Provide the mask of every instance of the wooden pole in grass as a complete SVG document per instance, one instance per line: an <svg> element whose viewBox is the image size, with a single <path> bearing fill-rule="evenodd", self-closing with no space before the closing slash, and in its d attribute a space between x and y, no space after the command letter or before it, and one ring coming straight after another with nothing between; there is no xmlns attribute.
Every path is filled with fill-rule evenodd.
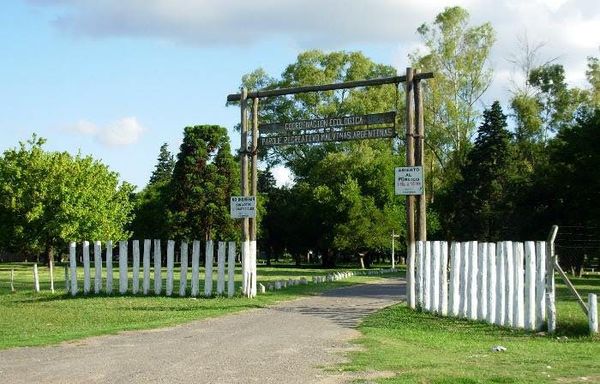
<svg viewBox="0 0 600 384"><path fill-rule="evenodd" d="M122 295L126 293L128 289L128 257L127 253L128 249L128 241L120 241L119 244L119 293Z"/></svg>
<svg viewBox="0 0 600 384"><path fill-rule="evenodd" d="M554 270L557 258L556 258L554 241L555 241L558 230L558 226L554 225L552 227L547 240L546 247L546 277L545 275L546 283L546 296L547 318L547 327L549 333L554 333L556 329L556 316L555 297L556 299L555 290L555 283Z"/></svg>
<svg viewBox="0 0 600 384"><path fill-rule="evenodd" d="M37 293L41 292L40 291L39 276L37 263L34 263L33 269L34 291Z"/></svg>
<svg viewBox="0 0 600 384"><path fill-rule="evenodd" d="M191 290L191 296L194 297L198 296L199 292L199 264L200 246L200 242L194 239L192 247L192 267Z"/></svg>
<svg viewBox="0 0 600 384"><path fill-rule="evenodd" d="M91 283L90 264L89 241L83 241L83 259L84 277L84 281L83 292L85 296L90 292L91 288Z"/></svg>
<svg viewBox="0 0 600 384"><path fill-rule="evenodd" d="M458 316L460 312L460 273L461 265L460 252L461 250L460 243L452 242L450 246L450 260L451 264L450 273L450 287L449 308L449 312L451 316Z"/></svg>
<svg viewBox="0 0 600 384"><path fill-rule="evenodd" d="M525 270L524 307L524 318L525 328L529 330L536 330L536 264L535 243L532 241L528 241L524 243L525 251Z"/></svg>
<svg viewBox="0 0 600 384"><path fill-rule="evenodd" d="M414 309L416 307L415 292L415 196L407 195L406 200L407 245L407 298L409 306ZM414 137L415 119L414 96L414 83L413 78L414 72L412 68L408 67L406 71L406 166L414 166L415 162L415 148Z"/></svg>
<svg viewBox="0 0 600 384"><path fill-rule="evenodd" d="M496 243L487 243L488 251L488 256L487 260L488 264L487 271L487 286L488 284L487 293L487 319L488 323L492 324L496 324L496 305L497 293L496 289L497 279L496 270L497 266L496 249Z"/></svg>
<svg viewBox="0 0 600 384"><path fill-rule="evenodd" d="M55 293L54 282L54 262L52 258L49 260L49 264L50 282L50 287L51 293Z"/></svg>
<svg viewBox="0 0 600 384"><path fill-rule="evenodd" d="M212 274L213 270L214 250L214 244L212 240L208 240L206 243L205 260L205 276L204 295L209 298L212 294L212 281L213 279Z"/></svg>
<svg viewBox="0 0 600 384"><path fill-rule="evenodd" d="M440 299L440 311L443 316L446 316L448 313L448 278L447 274L448 264L448 243L444 241L441 244L441 266L440 264L441 272L441 276Z"/></svg>
<svg viewBox="0 0 600 384"><path fill-rule="evenodd" d="M132 293L137 295L139 291L140 273L140 255L139 240L133 240L133 247L132 274L133 281L132 282Z"/></svg>
<svg viewBox="0 0 600 384"><path fill-rule="evenodd" d="M186 241L182 241L180 251L181 255L180 256L180 284L179 295L182 297L186 295L187 287L187 280L188 258L188 244Z"/></svg>
<svg viewBox="0 0 600 384"><path fill-rule="evenodd" d="M94 286L94 294L100 294L102 287L102 262L101 245L101 241L94 241L94 267L95 271Z"/></svg>
<svg viewBox="0 0 600 384"><path fill-rule="evenodd" d="M76 242L71 242L69 246L70 259L70 277L71 275L70 285L71 295L76 297L78 291L77 282L76 259Z"/></svg>
<svg viewBox="0 0 600 384"><path fill-rule="evenodd" d="M150 264L151 246L152 242L151 239L144 239L143 262L143 280L142 289L143 295L148 295L150 288L150 268L151 262Z"/></svg>
<svg viewBox="0 0 600 384"><path fill-rule="evenodd" d="M110 295L113 291L113 244L111 240L106 242L106 293Z"/></svg>
<svg viewBox="0 0 600 384"><path fill-rule="evenodd" d="M216 293L219 295L223 295L225 288L225 263L226 243L222 241L218 241L218 252L217 263L218 269L217 286Z"/></svg>
<svg viewBox="0 0 600 384"><path fill-rule="evenodd" d="M11 282L10 284L11 288L11 292L13 293L15 292L14 283L14 269L11 269Z"/></svg>
<svg viewBox="0 0 600 384"><path fill-rule="evenodd" d="M166 295L171 296L173 291L174 273L174 254L175 242L172 240L168 240L167 245L167 268L166 291Z"/></svg>
<svg viewBox="0 0 600 384"><path fill-rule="evenodd" d="M597 295L592 293L588 293L588 314L590 334L594 334L598 333L598 320L597 299Z"/></svg>
<svg viewBox="0 0 600 384"><path fill-rule="evenodd" d="M160 295L162 290L161 264L162 260L161 259L161 245L159 239L155 239L154 242L154 291L155 295Z"/></svg>
<svg viewBox="0 0 600 384"><path fill-rule="evenodd" d="M235 286L234 282L235 266L236 244L234 241L230 241L228 245L228 278L227 291L228 297L233 297L234 293Z"/></svg>

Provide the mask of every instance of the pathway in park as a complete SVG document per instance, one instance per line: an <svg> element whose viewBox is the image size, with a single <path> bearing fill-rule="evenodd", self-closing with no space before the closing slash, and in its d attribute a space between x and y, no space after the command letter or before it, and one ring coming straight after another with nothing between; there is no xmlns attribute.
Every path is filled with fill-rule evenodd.
<svg viewBox="0 0 600 384"><path fill-rule="evenodd" d="M344 353L354 348L350 340L360 335L355 327L365 315L399 301L405 290L404 280L399 279L383 279L376 283L333 290L321 295L283 303L264 309L258 309L211 319L197 321L174 327L145 331L126 332L116 335L94 337L47 347L21 348L0 351L0 383L248 383L341 383L351 380L349 375L324 369L344 361Z"/></svg>

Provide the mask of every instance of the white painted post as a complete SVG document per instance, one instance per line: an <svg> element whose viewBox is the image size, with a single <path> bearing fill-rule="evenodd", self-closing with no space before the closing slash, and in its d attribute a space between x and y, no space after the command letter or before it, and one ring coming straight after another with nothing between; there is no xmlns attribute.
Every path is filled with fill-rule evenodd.
<svg viewBox="0 0 600 384"><path fill-rule="evenodd" d="M94 241L94 267L95 271L94 286L94 294L100 294L102 287L102 258L101 241Z"/></svg>
<svg viewBox="0 0 600 384"><path fill-rule="evenodd" d="M128 287L128 265L127 261L128 257L127 253L128 249L128 241L119 241L119 293L124 295L127 291Z"/></svg>
<svg viewBox="0 0 600 384"><path fill-rule="evenodd" d="M33 270L34 289L35 292L38 293L40 292L39 276L37 263L34 263Z"/></svg>
<svg viewBox="0 0 600 384"><path fill-rule="evenodd" d="M49 264L50 282L50 287L51 293L55 293L54 284L54 262L51 260L49 260Z"/></svg>
<svg viewBox="0 0 600 384"><path fill-rule="evenodd" d="M113 243L109 240L106 244L106 294L112 294L113 290Z"/></svg>
<svg viewBox="0 0 600 384"><path fill-rule="evenodd" d="M76 244L75 242L71 242L69 247L70 255L70 266L71 280L70 285L71 291L71 295L74 296L76 295L78 290L77 283L76 259Z"/></svg>
<svg viewBox="0 0 600 384"><path fill-rule="evenodd" d="M406 259L407 267L406 277L407 279L407 299L409 307L413 309L417 308L417 282L416 277L415 264L417 263L416 248L414 240L407 245L407 261Z"/></svg>
<svg viewBox="0 0 600 384"><path fill-rule="evenodd" d="M440 266L441 270L440 285L440 306L439 311L443 316L447 316L448 312L448 276L447 272L448 268L448 243L445 241L441 241L441 262Z"/></svg>
<svg viewBox="0 0 600 384"><path fill-rule="evenodd" d="M182 298L186 295L187 287L187 280L188 260L189 256L188 255L188 243L182 240L180 250L180 283L179 294Z"/></svg>
<svg viewBox="0 0 600 384"><path fill-rule="evenodd" d="M477 320L478 312L478 292L479 288L477 284L478 276L478 245L477 241L469 241L469 277L468 288L469 302L470 302L468 315L469 319L473 320Z"/></svg>
<svg viewBox="0 0 600 384"><path fill-rule="evenodd" d="M461 304L460 298L461 260L461 247L460 243L452 242L450 248L451 269L450 270L450 287L449 308L451 316L458 316L460 312Z"/></svg>
<svg viewBox="0 0 600 384"><path fill-rule="evenodd" d="M154 261L154 291L155 295L160 295L162 291L162 287L161 264L162 263L161 256L161 244L159 239L154 239L154 247L153 251Z"/></svg>
<svg viewBox="0 0 600 384"><path fill-rule="evenodd" d="M501 326L505 324L506 304L506 287L505 264L505 248L502 242L498 242L496 248L497 255L496 266L496 289L497 293L496 298L496 324Z"/></svg>
<svg viewBox="0 0 600 384"><path fill-rule="evenodd" d="M233 297L235 290L235 284L234 280L235 270L236 243L234 241L230 241L228 245L228 280L227 291L228 297Z"/></svg>
<svg viewBox="0 0 600 384"><path fill-rule="evenodd" d="M192 249L192 271L191 292L191 296L194 297L198 296L199 292L199 268L200 246L200 241L194 239Z"/></svg>
<svg viewBox="0 0 600 384"><path fill-rule="evenodd" d="M423 269L424 291L424 309L428 311L432 311L432 298L431 291L432 279L431 246L431 242L427 241L424 244L424 264Z"/></svg>
<svg viewBox="0 0 600 384"><path fill-rule="evenodd" d="M536 313L536 318L535 323L538 330L542 328L546 319L546 267L546 243L542 241L535 242L536 249L536 253L535 257L536 261L536 297L535 301Z"/></svg>
<svg viewBox="0 0 600 384"><path fill-rule="evenodd" d="M208 240L206 244L205 253L205 276L204 295L209 298L212 294L212 287L213 283L212 279L212 275L214 256L214 246L212 240Z"/></svg>
<svg viewBox="0 0 600 384"><path fill-rule="evenodd" d="M469 242L461 242L461 260L462 264L461 277L460 298L461 302L460 317L468 317L469 310L470 304L469 285L470 275L469 276L470 268Z"/></svg>
<svg viewBox="0 0 600 384"><path fill-rule="evenodd" d="M496 307L497 289L496 290L497 279L496 270L497 266L496 262L497 260L496 247L496 243L487 243L487 265L488 263L487 272L487 281L488 285L487 294L487 319L488 323L492 324L496 323Z"/></svg>
<svg viewBox="0 0 600 384"><path fill-rule="evenodd" d="M11 292L13 293L15 292L14 283L14 269L11 269L10 280ZM68 288L68 279L66 266L65 268L65 284ZM68 292L68 289L67 290Z"/></svg>
<svg viewBox="0 0 600 384"><path fill-rule="evenodd" d="M514 259L513 246L511 241L507 241L503 243L505 248L505 278L506 284L505 286L506 294L505 320L504 325L510 327L514 327L514 320L513 316L514 310L515 293L514 280Z"/></svg>
<svg viewBox="0 0 600 384"><path fill-rule="evenodd" d="M593 293L588 293L588 312L589 324L590 334L594 334L598 333L598 318L597 299L597 295Z"/></svg>
<svg viewBox="0 0 600 384"><path fill-rule="evenodd" d="M514 263L514 274L515 296L513 310L513 322L515 327L520 328L524 328L525 324L524 319L524 314L525 310L524 305L524 250L523 243L519 242L513 243Z"/></svg>
<svg viewBox="0 0 600 384"><path fill-rule="evenodd" d="M524 243L525 259L525 271L524 304L524 312L525 310L524 318L525 328L529 330L536 330L536 260L535 243L532 241L528 241Z"/></svg>
<svg viewBox="0 0 600 384"><path fill-rule="evenodd" d="M477 318L480 320L487 320L487 292L488 286L487 282L488 248L488 243L478 243L478 267L477 284L478 288L477 293L477 301L478 305Z"/></svg>
<svg viewBox="0 0 600 384"><path fill-rule="evenodd" d="M172 240L168 240L167 245L167 268L166 291L166 295L171 297L173 290L173 286L174 276L173 278L174 270L174 252L175 242Z"/></svg>
<svg viewBox="0 0 600 384"><path fill-rule="evenodd" d="M151 247L152 241L149 239L144 239L143 262L143 294L148 295L150 288L150 268L151 262L150 264Z"/></svg>
<svg viewBox="0 0 600 384"><path fill-rule="evenodd" d="M423 276L424 272L424 264L425 260L424 251L424 241L417 241L416 244L415 258L416 264L416 268L415 285L415 292L416 304L421 308L425 308L424 293L424 281L425 281Z"/></svg>
<svg viewBox="0 0 600 384"><path fill-rule="evenodd" d="M132 293L137 295L139 291L140 273L140 257L139 240L133 240L133 249L132 276L133 280L132 285Z"/></svg>
<svg viewBox="0 0 600 384"><path fill-rule="evenodd" d="M223 295L225 288L225 263L226 243L222 241L218 241L218 258L217 262L218 266L218 271L217 286L216 291L218 295Z"/></svg>
<svg viewBox="0 0 600 384"><path fill-rule="evenodd" d="M251 277L251 296L252 298L256 297L257 293L257 242L254 240L250 242L251 267L252 272Z"/></svg>
<svg viewBox="0 0 600 384"><path fill-rule="evenodd" d="M249 240L245 240L247 241L242 241L241 246L242 271L242 291L244 296L249 297L250 294L248 285L249 279L250 269Z"/></svg>
<svg viewBox="0 0 600 384"><path fill-rule="evenodd" d="M432 306L431 310L437 313L440 313L441 302L440 297L440 281L441 249L441 245L439 241L435 241L431 244L433 245L431 253L432 257L432 282L431 287L432 291L430 295L432 302Z"/></svg>
<svg viewBox="0 0 600 384"><path fill-rule="evenodd" d="M555 299L553 293L547 291L545 296L546 300L547 310L546 316L547 314L548 326L548 333L553 334L556 330L556 308L554 304Z"/></svg>
<svg viewBox="0 0 600 384"><path fill-rule="evenodd" d="M90 292L91 288L91 279L90 266L89 241L83 241L83 248L82 252L83 256L84 280L83 292L85 296Z"/></svg>

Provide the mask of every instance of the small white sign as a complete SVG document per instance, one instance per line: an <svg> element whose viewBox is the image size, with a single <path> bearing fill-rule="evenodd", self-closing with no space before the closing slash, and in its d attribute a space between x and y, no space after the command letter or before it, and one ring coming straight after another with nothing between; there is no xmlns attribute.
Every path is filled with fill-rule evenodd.
<svg viewBox="0 0 600 384"><path fill-rule="evenodd" d="M232 196L230 202L230 210L232 218L256 218L256 196Z"/></svg>
<svg viewBox="0 0 600 384"><path fill-rule="evenodd" d="M424 195L424 189L423 166L414 166L412 167L399 167L395 168L395 195Z"/></svg>

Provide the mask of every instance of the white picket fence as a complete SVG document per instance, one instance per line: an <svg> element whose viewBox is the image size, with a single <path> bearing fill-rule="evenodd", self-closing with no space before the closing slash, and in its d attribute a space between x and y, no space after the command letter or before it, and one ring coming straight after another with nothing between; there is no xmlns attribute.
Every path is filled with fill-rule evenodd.
<svg viewBox="0 0 600 384"><path fill-rule="evenodd" d="M151 261L153 261L154 283L152 294L161 295L164 287L166 296L173 296L174 289L178 289L179 296L185 296L189 294L193 297L199 296L201 242L196 240L192 242L191 263L191 280L188 276L189 269L189 250L188 243L183 240L180 244L180 282L178 287L174 287L175 241L167 240L166 279L163 281L163 270L161 254L161 241L145 239L143 243L143 252L140 251L140 240L132 240L132 280L129 279L128 251L129 247L128 241L118 241L118 293L123 294L129 293L147 295L151 293L150 286ZM236 242L218 242L217 255L217 268L216 290L213 291L214 242L210 240L205 242L204 296L221 295L233 296L235 288L234 282L236 246ZM94 273L92 290L92 282L90 260L90 244L87 240L82 243L83 275L83 294L112 294L114 289L113 284L113 241L106 241L104 248L104 261L102 242L98 241L94 242L93 250ZM65 276L66 280L66 290L74 296L78 294L79 290L77 274L77 245L74 241L69 244L70 263L69 276Z"/></svg>
<svg viewBox="0 0 600 384"><path fill-rule="evenodd" d="M502 326L532 330L542 329L546 320L546 242L541 241L482 243L476 241L447 243L443 241L420 241L416 243L415 262L415 294L416 304L426 311L452 316L482 321Z"/></svg>

